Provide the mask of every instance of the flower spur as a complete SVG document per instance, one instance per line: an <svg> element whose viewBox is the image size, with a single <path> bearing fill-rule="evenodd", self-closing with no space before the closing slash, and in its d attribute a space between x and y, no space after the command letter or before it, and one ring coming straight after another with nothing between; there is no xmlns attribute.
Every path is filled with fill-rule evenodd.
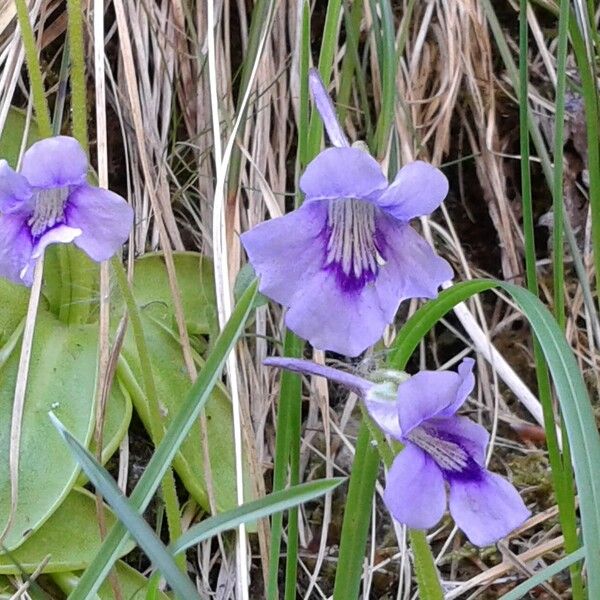
<svg viewBox="0 0 600 600"><path fill-rule="evenodd" d="M287 307L286 326L317 348L351 356L358 355L380 338L387 324L392 322L401 301L410 298L434 298L441 283L452 278L452 269L408 223L413 218L431 213L447 195L448 183L441 171L422 161L411 162L401 169L390 185L379 164L366 152L350 145L336 117L332 103L316 71L310 70L309 81L314 100L334 148L326 148L307 167L299 182L306 199L300 208L282 217L264 222L240 237L254 270L260 275L260 292Z"/></svg>
<svg viewBox="0 0 600 600"><path fill-rule="evenodd" d="M489 471L485 465L485 452L490 437L484 427L467 418L455 415L474 387L473 360L467 358L459 365L457 373L449 371L422 371L403 381L397 376L381 383L373 383L360 377L307 361L288 358L270 358L264 361L265 365L325 377L350 389L363 398L369 414L380 429L404 445L388 472L383 501L394 518L399 522L415 529L428 529L440 522L448 503L451 516L475 546L486 546L494 543L522 524L530 515L516 489L505 479Z"/></svg>
<svg viewBox="0 0 600 600"><path fill-rule="evenodd" d="M16 283L32 285L33 267L48 245L56 243L74 243L97 262L109 259L127 239L133 222L133 211L123 198L108 190L91 186L86 181L88 162L85 152L75 138L58 136L36 142L24 154L20 173L15 172L4 159L0 161L0 275Z"/></svg>

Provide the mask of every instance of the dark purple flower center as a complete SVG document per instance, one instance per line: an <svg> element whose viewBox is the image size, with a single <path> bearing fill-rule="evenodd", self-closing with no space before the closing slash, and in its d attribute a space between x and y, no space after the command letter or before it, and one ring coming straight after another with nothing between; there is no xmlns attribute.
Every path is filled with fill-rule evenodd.
<svg viewBox="0 0 600 600"><path fill-rule="evenodd" d="M64 221L64 212L65 206L69 193L69 187L57 187L38 191L33 198L34 205L33 212L27 222L31 230L31 234L35 237L39 237L55 225Z"/></svg>
<svg viewBox="0 0 600 600"><path fill-rule="evenodd" d="M380 266L385 265L385 260L381 253L377 240L376 214L377 208L372 203L356 199L331 200L328 204L328 217L326 233L327 242L325 250L325 267L334 269L341 287L346 291L359 291L369 282L375 279Z"/></svg>

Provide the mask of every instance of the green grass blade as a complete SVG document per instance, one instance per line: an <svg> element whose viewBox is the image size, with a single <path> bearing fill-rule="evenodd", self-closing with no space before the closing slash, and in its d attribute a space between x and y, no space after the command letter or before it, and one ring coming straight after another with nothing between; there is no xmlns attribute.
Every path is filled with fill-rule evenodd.
<svg viewBox="0 0 600 600"><path fill-rule="evenodd" d="M559 511L561 524L565 538L565 547L568 553L574 551L579 545L576 528L575 494L572 483L573 477L570 461L568 438L563 436L564 462L562 458L554 425L554 409L548 371L539 342L534 338L533 348L539 397L542 407L547 438L548 452ZM528 45L527 0L521 0L519 18L520 23L519 100L523 226L525 245L526 277L528 290L537 296L538 290L530 164L529 130L530 124L528 93ZM557 89L557 110L555 156L553 190L555 223L553 260L555 312L560 325L564 328L564 302L563 287L564 275L563 254L564 210L562 195L565 80L564 73L559 78ZM559 53L559 64L566 53L568 14L568 3L563 3L561 10ZM573 595L575 599L583 599L583 589L578 566L571 570L573 585Z"/></svg>
<svg viewBox="0 0 600 600"><path fill-rule="evenodd" d="M180 571L171 554L167 550L153 530L122 493L110 475L97 461L66 429L54 414L50 413L51 420L90 480L110 505L129 532L153 563L160 571L174 591L182 598L191 599L200 597L190 579Z"/></svg>
<svg viewBox="0 0 600 600"><path fill-rule="evenodd" d="M569 0L561 0L560 6L558 44L557 55L557 85L555 103L555 113L554 126L555 130L554 159L553 200L554 225L553 230L553 270L554 292L554 313L558 322L563 330L565 326L564 301L564 228L563 215L564 211L563 194L563 163L565 99L566 83L566 65L568 42L569 10Z"/></svg>
<svg viewBox="0 0 600 600"><path fill-rule="evenodd" d="M170 465L181 444L189 432L218 380L228 355L242 332L244 324L252 308L257 291L258 282L256 280L244 293L237 304L228 322L220 334L197 379L184 402L180 411L167 430L163 439L153 455L130 498L131 505L141 513L146 508ZM124 526L118 525L112 529L95 559L82 576L77 587L68 598L72 600L86 600L95 594L118 557L121 544L126 540L127 534Z"/></svg>
<svg viewBox="0 0 600 600"><path fill-rule="evenodd" d="M398 65L396 60L395 41L394 18L391 5L389 0L380 0L378 4L381 12L380 25L382 33L381 40L381 51L380 62L382 79L381 83L382 91L381 109L378 118L375 137L376 150L378 158L383 158L386 152L394 116L396 93L396 76Z"/></svg>
<svg viewBox="0 0 600 600"><path fill-rule="evenodd" d="M600 598L600 572L594 568L600 555L600 481L597 476L597 466L600 462L600 439L595 424L595 420L586 387L577 363L569 346L559 326L539 299L526 290L509 283L502 282L498 284L511 295L526 316L539 342L553 377L554 384L560 404L563 423L568 436L579 497L583 540L588 564L588 594L590 598Z"/></svg>
<svg viewBox="0 0 600 600"><path fill-rule="evenodd" d="M495 283L491 280L471 280L454 285L450 288L441 292L436 299L426 303L411 317L401 329L396 337L388 360L390 367L399 370L403 370L408 360L424 336L436 323L459 303L466 300L475 294L493 288Z"/></svg>
<svg viewBox="0 0 600 600"><path fill-rule="evenodd" d="M419 593L420 600L443 600L444 596L438 573L430 546L427 540L425 532L420 530L410 530L409 533L410 546L412 550Z"/></svg>
<svg viewBox="0 0 600 600"><path fill-rule="evenodd" d="M282 491L275 492L258 500L246 503L234 509L209 518L192 527L173 544L170 548L172 552L177 553L228 530L234 529L241 524L254 521L314 499L333 490L343 482L346 478L335 478L314 481L294 486Z"/></svg>
<svg viewBox="0 0 600 600"><path fill-rule="evenodd" d="M526 594L534 588L565 569L570 567L582 559L585 554L585 550L582 546L574 552L566 556L549 566L541 570L506 594L501 596L499 600L520 600L526 597Z"/></svg>
<svg viewBox="0 0 600 600"><path fill-rule="evenodd" d="M351 600L359 597L360 586L363 562L370 523L370 516L376 481L379 469L379 454L376 448L372 445L367 420L363 418L357 440L344 515L334 589L333 600Z"/></svg>
<svg viewBox="0 0 600 600"><path fill-rule="evenodd" d="M71 68L71 99L73 135L87 152L88 148L87 109L87 93L85 73L85 55L83 29L83 23L84 9L80 0L67 0L68 28Z"/></svg>
<svg viewBox="0 0 600 600"><path fill-rule="evenodd" d="M36 114L38 130L41 137L48 137L52 136L52 128L48 106L45 95L41 69L38 55L38 51L30 19L28 6L25 0L15 0L15 6L23 43L30 84L32 99Z"/></svg>
<svg viewBox="0 0 600 600"><path fill-rule="evenodd" d="M289 466L290 481L291 485L296 485L300 479L300 456L302 409L302 382L299 375L292 373L282 373L279 397L279 411L277 415L277 422L282 424L282 438L278 439L279 461L277 465L278 473L277 481L278 489L282 489L285 485L285 481ZM287 558L285 565L285 595L291 587L292 598L296 598L296 570L298 566L298 514L296 509L292 508L288 513ZM298 357L302 356L304 342L290 331L285 334L284 350L286 355ZM278 562L271 561L270 565L269 592L276 598L278 593L277 584L279 573ZM281 514L277 514L274 520L273 534L278 533L281 537Z"/></svg>

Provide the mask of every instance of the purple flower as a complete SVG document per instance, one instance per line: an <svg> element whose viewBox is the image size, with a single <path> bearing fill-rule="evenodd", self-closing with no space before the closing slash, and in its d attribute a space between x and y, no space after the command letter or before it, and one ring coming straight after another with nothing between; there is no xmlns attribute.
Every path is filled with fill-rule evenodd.
<svg viewBox="0 0 600 600"><path fill-rule="evenodd" d="M24 154L20 173L15 172L4 159L0 161L0 275L16 283L31 285L35 264L49 244L73 242L97 262L109 259L126 240L133 223L133 211L123 198L107 190L90 186L86 181L88 162L84 150L73 137L59 136L42 140L32 145Z"/></svg>
<svg viewBox="0 0 600 600"><path fill-rule="evenodd" d="M265 361L266 365L322 376L348 387L363 397L369 414L383 431L405 445L394 461L387 475L384 502L396 520L414 529L427 529L436 525L445 513L449 488L449 510L456 523L465 533L471 542L478 546L487 546L504 537L524 522L531 515L516 490L507 480L487 470L485 466L485 452L489 439L487 431L479 424L455 414L474 387L473 359L466 359L458 366L458 373L447 371L422 371L403 381L397 375L382 383L375 384L356 376L301 360L282 358L270 358Z"/></svg>
<svg viewBox="0 0 600 600"><path fill-rule="evenodd" d="M436 296L439 285L452 278L452 270L408 224L412 218L430 213L442 202L448 191L448 183L441 171L422 161L411 162L401 169L390 185L379 164L365 151L350 146L336 118L332 104L315 70L310 72L310 85L315 102L334 147L325 149L309 164L300 180L300 187L306 196L303 206L283 217L265 222L242 235L241 239L253 267L260 276L260 292L287 307L286 326L318 348L352 356L358 355L381 337L386 325L392 322L401 301L408 298L431 298Z"/></svg>

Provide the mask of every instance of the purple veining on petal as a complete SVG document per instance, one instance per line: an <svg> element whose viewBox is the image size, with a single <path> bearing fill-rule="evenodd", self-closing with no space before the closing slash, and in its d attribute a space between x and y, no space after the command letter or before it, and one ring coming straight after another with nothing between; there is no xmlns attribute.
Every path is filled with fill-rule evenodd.
<svg viewBox="0 0 600 600"><path fill-rule="evenodd" d="M385 257L382 251L382 242L377 227L379 210L372 203L355 199L328 200L328 220L322 234L324 245L324 269L332 273L342 291L348 294L359 294L366 285L376 280L380 269L385 263Z"/></svg>

